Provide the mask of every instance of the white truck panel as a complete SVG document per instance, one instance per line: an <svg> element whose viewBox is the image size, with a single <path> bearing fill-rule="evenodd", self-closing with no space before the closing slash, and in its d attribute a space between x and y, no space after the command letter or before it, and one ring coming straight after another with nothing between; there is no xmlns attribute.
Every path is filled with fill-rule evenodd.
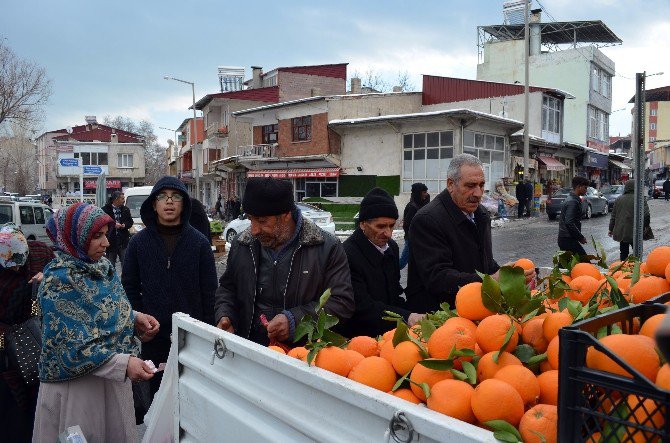
<svg viewBox="0 0 670 443"><path fill-rule="evenodd" d="M173 319L173 352L178 352L178 371L177 408L175 416L175 434L182 442L213 442L220 441L253 442L269 441L276 442L377 442L400 441L439 442L494 442L493 433L389 395L276 352L239 337L193 319L185 314L174 314ZM406 429L397 432L401 439L395 441L389 430L391 419L399 412L403 413L414 431L411 441ZM219 338L227 349L222 359L214 355L215 342Z"/></svg>

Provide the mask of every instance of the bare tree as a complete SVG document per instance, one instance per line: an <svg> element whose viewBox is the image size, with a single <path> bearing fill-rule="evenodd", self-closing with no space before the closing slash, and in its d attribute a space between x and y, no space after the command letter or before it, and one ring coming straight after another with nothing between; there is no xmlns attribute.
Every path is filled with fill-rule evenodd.
<svg viewBox="0 0 670 443"><path fill-rule="evenodd" d="M415 86L411 81L408 71L398 71L397 77L393 85L387 80L383 74L372 67L368 67L362 75L358 70L353 71L350 78L360 78L363 92L390 92L394 86L399 86L401 91L404 92L415 90Z"/></svg>
<svg viewBox="0 0 670 443"><path fill-rule="evenodd" d="M26 129L17 122L13 122L3 133L0 137L0 172L2 176L2 184L4 191L18 192L23 195L34 193L38 185L38 175L36 157L36 149L32 139L34 132Z"/></svg>
<svg viewBox="0 0 670 443"><path fill-rule="evenodd" d="M119 116L114 117L108 116L103 117L103 124L112 127L137 134L141 136L145 145L145 182L148 184L153 184L164 175L167 168L167 159L165 153L166 147L160 145L155 134L153 125L149 122L145 120L136 122L127 117Z"/></svg>
<svg viewBox="0 0 670 443"><path fill-rule="evenodd" d="M46 70L33 62L20 59L0 38L0 125L6 121L14 121L26 128L31 127L42 118L42 108L47 102L52 93L51 82L47 77Z"/></svg>
<svg viewBox="0 0 670 443"><path fill-rule="evenodd" d="M399 71L398 74L396 86L398 86L402 92L406 92L415 90L415 85L411 82L409 73L406 69L405 71Z"/></svg>

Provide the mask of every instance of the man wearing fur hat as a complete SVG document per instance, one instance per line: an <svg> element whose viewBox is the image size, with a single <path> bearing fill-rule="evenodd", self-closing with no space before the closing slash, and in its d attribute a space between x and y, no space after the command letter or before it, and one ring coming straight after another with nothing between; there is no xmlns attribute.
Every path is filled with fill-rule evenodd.
<svg viewBox="0 0 670 443"><path fill-rule="evenodd" d="M341 323L352 316L354 309L354 301L350 275L344 248L337 238L323 231L312 222L304 218L294 203L292 185L287 181L270 178L251 178L247 183L242 203L244 210L251 222L251 226L237 236L232 243L225 272L220 279L215 298L215 318L218 327L264 345L273 340L292 343L296 326L305 315L310 314L314 318L319 298L325 290L330 289L332 294L325 306L325 311L339 318ZM263 325L262 314L270 322Z"/></svg>
<svg viewBox="0 0 670 443"><path fill-rule="evenodd" d="M387 310L402 316L409 325L413 326L422 316L405 308L405 300L399 296L404 292L400 282L399 247L392 237L393 230L399 215L397 207L391 195L381 188L374 188L364 196L360 206L357 229L343 244L346 252L350 268L356 306L353 317L340 329L341 333L349 337L362 335L373 336L381 335L389 329L391 324L382 318Z"/></svg>
<svg viewBox="0 0 670 443"><path fill-rule="evenodd" d="M109 230L108 235L108 240L110 244L106 251L106 255L115 269L117 256L122 266L123 266L125 256L125 252L129 241L129 230L133 225L133 220L129 209L125 204L125 197L123 192L119 191L113 191L108 202L102 208L105 213L115 220L115 224L114 228Z"/></svg>

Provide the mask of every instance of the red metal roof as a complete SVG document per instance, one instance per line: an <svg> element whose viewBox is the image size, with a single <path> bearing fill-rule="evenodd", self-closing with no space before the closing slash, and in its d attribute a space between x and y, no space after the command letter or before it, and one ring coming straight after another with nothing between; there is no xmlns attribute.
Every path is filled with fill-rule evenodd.
<svg viewBox="0 0 670 443"><path fill-rule="evenodd" d="M212 99L217 98L267 102L268 103L275 103L279 102L279 86L272 86L274 87L269 87L226 92L223 93L209 94L199 100L196 104L196 109L200 110L206 106Z"/></svg>
<svg viewBox="0 0 670 443"><path fill-rule="evenodd" d="M456 102L484 98L518 95L524 93L524 85L483 81L446 77L423 75L423 90L422 105ZM530 92L550 92L561 95L555 89L530 86Z"/></svg>
<svg viewBox="0 0 670 443"><path fill-rule="evenodd" d="M72 127L72 133L64 134L53 139L57 141L68 141L68 140L84 142L94 141L107 142L111 142L111 135L113 130L117 135L117 140L121 143L142 143L140 136L127 131L113 128L105 125L96 124L94 125L83 125Z"/></svg>
<svg viewBox="0 0 670 443"><path fill-rule="evenodd" d="M277 68L277 71L288 72L333 78L346 79L348 63L341 63L339 64L334 64L318 65L306 66L284 67Z"/></svg>

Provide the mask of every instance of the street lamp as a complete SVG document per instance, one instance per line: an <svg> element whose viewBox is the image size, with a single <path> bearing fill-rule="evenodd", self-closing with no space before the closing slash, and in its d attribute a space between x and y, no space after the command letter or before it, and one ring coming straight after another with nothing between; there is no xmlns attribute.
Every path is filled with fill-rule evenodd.
<svg viewBox="0 0 670 443"><path fill-rule="evenodd" d="M164 80L172 80L191 85L192 89L192 100L193 118L194 144L193 149L194 155L194 159L196 166L195 172L196 176L196 198L201 199L200 192L200 161L199 150L197 142L197 122L195 102L195 95L194 82L187 81L169 76L164 76Z"/></svg>
<svg viewBox="0 0 670 443"><path fill-rule="evenodd" d="M180 154L181 146L179 146L177 136L177 129L172 129L164 127L159 127L159 129L169 131L174 133L174 142L175 146L177 149L177 153L176 157L177 167L178 176L180 175L181 171L181 156Z"/></svg>

